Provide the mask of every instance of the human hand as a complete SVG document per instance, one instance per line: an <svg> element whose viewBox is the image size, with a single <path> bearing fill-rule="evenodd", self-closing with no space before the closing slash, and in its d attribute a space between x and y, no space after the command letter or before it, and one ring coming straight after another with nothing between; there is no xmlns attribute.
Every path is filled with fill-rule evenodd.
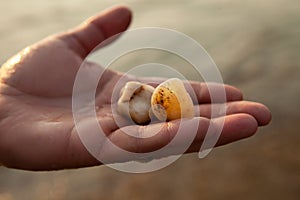
<svg viewBox="0 0 300 200"><path fill-rule="evenodd" d="M8 167L31 170L49 170L92 166L101 164L98 160L92 157L81 142L75 127L72 112L72 90L76 74L85 57L100 43L109 37L126 30L131 20L131 13L127 8L118 6L106 11L88 20L75 29L49 37L25 49L4 64L1 69L0 86L0 162ZM262 104L242 100L242 93L234 87L216 84L194 83L190 83L195 89L196 96L201 104L195 105L195 109L201 109L201 115L192 119L187 123L199 123L199 129L194 141L187 152L198 152L209 125L218 126L221 119L226 119L217 146L222 145L248 137L254 134L260 125L266 125L271 119L269 110ZM116 83L124 75L115 71L106 70L104 75L99 84L96 96L98 109L97 113L98 119L108 139L124 149L135 152L146 152L155 150L167 144L176 133L176 128L179 124L179 120L164 122L161 131L151 138L138 140L123 133L116 123L116 119L124 120L124 125L126 120L120 116L112 117L111 102L112 91ZM210 113L211 104L208 90L208 86L216 89L225 87L227 98L227 112L225 116L211 118ZM156 125L141 126L128 124L126 128L136 134L145 133ZM96 64L87 63L85 67L86 71L92 74L94 69L100 69ZM112 154L112 163L127 159ZM130 76L125 76L127 80L135 80L146 81L146 79ZM109 148L104 150L109 155ZM201 84L201 91L197 90ZM101 144L105 146L105 142Z"/></svg>

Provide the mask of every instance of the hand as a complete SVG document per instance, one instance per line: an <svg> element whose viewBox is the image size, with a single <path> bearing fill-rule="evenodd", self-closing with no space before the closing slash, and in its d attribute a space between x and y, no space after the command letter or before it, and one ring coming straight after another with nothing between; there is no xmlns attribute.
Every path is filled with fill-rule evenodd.
<svg viewBox="0 0 300 200"><path fill-rule="evenodd" d="M8 167L31 170L46 170L75 168L102 164L92 156L88 152L81 142L75 128L72 113L72 90L76 74L84 58L102 41L111 36L126 30L131 20L131 13L127 8L119 6L110 9L88 20L75 29L49 37L38 43L26 48L3 65L1 69L0 86L0 162ZM118 72L106 70L104 78L100 82L96 97L98 106L97 115L101 125L110 140L127 150L141 152L150 151L166 145L175 133L179 122L178 120L163 123L163 129L151 139L139 141L122 133L111 114L111 98L112 90L122 74ZM225 87L227 95L228 108L224 126L221 136L218 141L217 145L223 145L253 135L260 125L266 125L271 119L270 113L264 105L252 102L242 101L242 95L240 91L231 86L212 84L214 88ZM189 121L189 123L200 123L196 138L187 152L197 152L204 138L209 123L217 126L221 118L210 119L210 99L207 89L208 85L193 82L195 89L201 85L201 92L195 91L200 104L194 107L201 109L201 115ZM156 125L145 126L129 125L125 128L137 134L149 130ZM91 63L86 67L86 71L93 71L97 65ZM118 161L118 155L112 155L111 161ZM128 80L143 79L136 77L127 77ZM110 152L108 147L104 152ZM116 117L124 120L120 115Z"/></svg>

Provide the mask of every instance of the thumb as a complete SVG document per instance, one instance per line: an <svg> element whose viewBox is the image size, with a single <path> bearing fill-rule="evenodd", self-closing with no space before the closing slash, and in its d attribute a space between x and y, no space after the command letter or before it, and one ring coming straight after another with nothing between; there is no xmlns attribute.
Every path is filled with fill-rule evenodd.
<svg viewBox="0 0 300 200"><path fill-rule="evenodd" d="M95 47L103 41L112 36L122 32L126 30L130 24L131 18L131 11L127 7L123 6L115 6L108 9L88 19L76 28L64 33L59 35L59 39L63 40L68 46L72 50L83 58L87 56Z"/></svg>

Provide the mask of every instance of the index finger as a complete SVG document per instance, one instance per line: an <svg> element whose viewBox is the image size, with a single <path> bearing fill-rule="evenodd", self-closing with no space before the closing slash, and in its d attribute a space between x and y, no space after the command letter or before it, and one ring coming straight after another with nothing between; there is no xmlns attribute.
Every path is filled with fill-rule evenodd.
<svg viewBox="0 0 300 200"><path fill-rule="evenodd" d="M235 87L230 85L217 83L207 83L201 82L203 83L195 82L190 82L190 84L194 91L196 95L196 99L193 99L193 101L197 100L198 103L224 103L230 101L239 101L243 99L243 95L241 91ZM220 95L224 93L222 92L225 91L226 98L225 96L225 98ZM226 100L225 102L223 101Z"/></svg>
<svg viewBox="0 0 300 200"><path fill-rule="evenodd" d="M243 100L243 95L241 91L237 88L233 86L225 84L209 82L209 83L204 82L192 81L188 81L184 80L185 87L190 95L194 103L194 104L211 103L223 103L231 101L238 101ZM156 87L161 83L166 80L167 80L167 78L159 77L144 77L142 78L137 78L138 81L147 83L148 84L154 86L152 87ZM221 95L225 92L225 97Z"/></svg>

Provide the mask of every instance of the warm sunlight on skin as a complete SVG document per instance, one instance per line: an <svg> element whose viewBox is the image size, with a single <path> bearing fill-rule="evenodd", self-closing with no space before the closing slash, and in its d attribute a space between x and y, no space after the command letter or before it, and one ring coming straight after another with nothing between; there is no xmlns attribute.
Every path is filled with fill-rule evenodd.
<svg viewBox="0 0 300 200"><path fill-rule="evenodd" d="M30 53L30 48L28 47L26 48L19 53L14 56L7 61L3 67L11 68L22 61L22 58L26 56L26 55Z"/></svg>
<svg viewBox="0 0 300 200"><path fill-rule="evenodd" d="M16 55L9 60L7 62L5 65L6 66L11 67L15 65L16 64L20 63L22 56L22 54L20 53Z"/></svg>
<svg viewBox="0 0 300 200"><path fill-rule="evenodd" d="M9 59L8 61L1 66L2 70L1 71L1 77L4 79L1 79L1 81L12 74L14 74L16 70L16 66L23 62L23 58L30 54L30 47L27 47L17 54Z"/></svg>

